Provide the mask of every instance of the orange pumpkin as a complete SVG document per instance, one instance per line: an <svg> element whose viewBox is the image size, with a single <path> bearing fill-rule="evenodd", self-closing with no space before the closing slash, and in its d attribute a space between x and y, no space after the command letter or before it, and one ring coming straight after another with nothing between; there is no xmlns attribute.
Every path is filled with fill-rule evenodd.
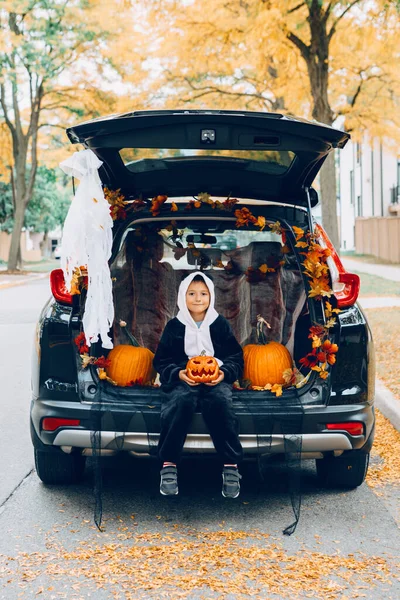
<svg viewBox="0 0 400 600"><path fill-rule="evenodd" d="M106 368L107 376L120 386L126 386L134 382L143 384L153 382L156 376L152 363L154 355L149 349L130 345L118 345L111 350L107 357L111 362L110 366Z"/></svg>
<svg viewBox="0 0 400 600"><path fill-rule="evenodd" d="M244 371L243 378L250 381L252 385L263 387L268 384L281 384L285 383L283 376L284 371L293 367L292 357L286 347L279 343L274 341L268 341L263 331L263 325L271 326L258 314L257 331L258 344L251 344L247 345L243 348L244 362Z"/></svg>
<svg viewBox="0 0 400 600"><path fill-rule="evenodd" d="M219 378L219 366L217 360L211 356L202 355L190 358L186 366L187 376L196 383L209 383Z"/></svg>

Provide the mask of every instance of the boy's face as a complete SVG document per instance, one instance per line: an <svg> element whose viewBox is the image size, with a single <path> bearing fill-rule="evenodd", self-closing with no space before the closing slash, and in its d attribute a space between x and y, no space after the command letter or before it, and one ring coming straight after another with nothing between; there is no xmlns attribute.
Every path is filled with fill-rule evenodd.
<svg viewBox="0 0 400 600"><path fill-rule="evenodd" d="M199 321L203 320L210 303L210 294L208 288L204 282L200 281L193 281L190 285L186 293L186 305L192 317L195 321Z"/></svg>

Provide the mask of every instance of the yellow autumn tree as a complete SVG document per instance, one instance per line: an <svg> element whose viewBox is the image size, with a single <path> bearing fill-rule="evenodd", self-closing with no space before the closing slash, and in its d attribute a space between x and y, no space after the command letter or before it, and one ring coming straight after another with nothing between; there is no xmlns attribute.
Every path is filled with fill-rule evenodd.
<svg viewBox="0 0 400 600"><path fill-rule="evenodd" d="M371 135L399 137L398 99L400 90L398 72L400 24L397 3L384 0L354 0L347 2L331 0L193 0L186 2L150 0L147 4L147 31L152 30L151 40L144 38L162 76L155 80L151 97L154 104L217 108L235 108L292 113L332 125L340 115L345 128L359 138L367 128ZM336 205L336 183L334 157L332 152L321 172L321 193L323 224L335 245L339 244Z"/></svg>
<svg viewBox="0 0 400 600"><path fill-rule="evenodd" d="M1 143L11 143L11 160L8 165L0 167L5 174L9 172L13 190L14 222L8 265L8 270L15 270L19 262L20 236L26 209L31 199L40 157L51 156L59 158L54 150L54 142L66 145L65 128L70 122L115 112L116 95L113 88L122 77L119 68L128 53L125 45L125 55L121 55L120 40L127 40L131 32L130 4L122 0L4 0L0 5L0 125ZM131 51L125 65L131 65L134 57ZM56 140L62 134L62 140Z"/></svg>

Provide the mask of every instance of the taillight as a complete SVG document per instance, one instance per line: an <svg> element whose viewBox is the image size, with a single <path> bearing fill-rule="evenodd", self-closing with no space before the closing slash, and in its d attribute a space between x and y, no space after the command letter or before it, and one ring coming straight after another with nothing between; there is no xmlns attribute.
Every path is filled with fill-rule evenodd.
<svg viewBox="0 0 400 600"><path fill-rule="evenodd" d="M67 426L80 426L80 420L76 419L58 418L48 417L43 419L42 424L42 430L47 431L54 431L60 427Z"/></svg>
<svg viewBox="0 0 400 600"><path fill-rule="evenodd" d="M50 272L50 284L52 293L55 299L62 304L68 305L72 306L73 302L73 298L71 294L66 289L64 277L62 269L56 269Z"/></svg>
<svg viewBox="0 0 400 600"><path fill-rule="evenodd" d="M363 422L359 422L353 421L355 422L348 422L330 423L326 424L326 429L330 430L339 431L337 430L345 431L351 435L362 435L364 430Z"/></svg>
<svg viewBox="0 0 400 600"><path fill-rule="evenodd" d="M358 297L360 288L360 279L358 275L346 272L346 271L336 251L328 236L324 230L320 225L316 225L315 230L320 236L322 244L320 244L330 249L331 255L327 260L332 280L332 289L337 300L338 308L345 308L354 305Z"/></svg>

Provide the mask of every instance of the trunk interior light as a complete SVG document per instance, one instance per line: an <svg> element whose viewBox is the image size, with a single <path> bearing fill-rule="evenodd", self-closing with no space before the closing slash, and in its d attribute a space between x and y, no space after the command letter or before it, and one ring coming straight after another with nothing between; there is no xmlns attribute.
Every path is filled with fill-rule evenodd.
<svg viewBox="0 0 400 600"><path fill-rule="evenodd" d="M354 421L354 422L326 423L326 429L334 431L345 431L351 435L362 435L364 431L364 427L362 422L358 422Z"/></svg>
<svg viewBox="0 0 400 600"><path fill-rule="evenodd" d="M60 303L66 305L72 306L73 302L73 298L71 294L66 289L64 277L62 269L56 269L50 272L50 285L52 293L55 299Z"/></svg>
<svg viewBox="0 0 400 600"><path fill-rule="evenodd" d="M358 275L346 272L344 267L335 249L325 231L321 226L317 225L315 228L320 237L320 242L323 247L329 248L331 255L327 260L332 280L332 289L337 300L338 308L345 308L354 305L358 297L360 289L360 279Z"/></svg>
<svg viewBox="0 0 400 600"><path fill-rule="evenodd" d="M52 417L48 417L43 419L42 424L42 431L54 431L60 427L67 426L80 426L80 420L76 419L58 418Z"/></svg>

